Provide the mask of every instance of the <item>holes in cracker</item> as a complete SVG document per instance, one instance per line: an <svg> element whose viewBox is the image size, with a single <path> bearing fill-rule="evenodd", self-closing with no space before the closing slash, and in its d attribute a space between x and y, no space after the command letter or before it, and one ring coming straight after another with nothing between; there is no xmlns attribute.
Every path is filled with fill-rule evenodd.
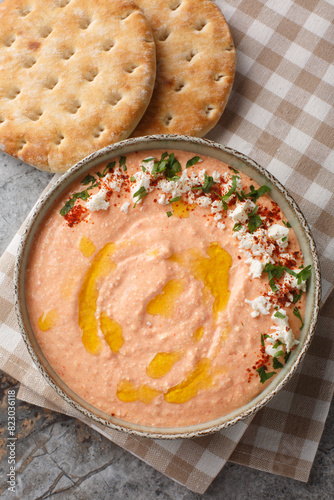
<svg viewBox="0 0 334 500"><path fill-rule="evenodd" d="M54 141L54 144L58 146L59 145L60 145L64 138L65 138L63 134L59 133L56 137Z"/></svg>
<svg viewBox="0 0 334 500"><path fill-rule="evenodd" d="M134 72L134 70L139 66L134 63L131 64L130 64L125 68L125 72L129 73L130 74Z"/></svg>
<svg viewBox="0 0 334 500"><path fill-rule="evenodd" d="M174 87L174 91L177 92L179 92L184 88L185 84L186 83L180 82Z"/></svg>
<svg viewBox="0 0 334 500"><path fill-rule="evenodd" d="M32 121L37 121L42 116L43 112L41 109L35 109L26 113L26 116Z"/></svg>
<svg viewBox="0 0 334 500"><path fill-rule="evenodd" d="M164 125L168 127L170 124L172 120L173 116L172 117L171 113L168 113L163 119L163 121Z"/></svg>
<svg viewBox="0 0 334 500"><path fill-rule="evenodd" d="M81 19L79 23L79 27L83 30L86 30L92 22L93 21L89 18L87 17L82 19Z"/></svg>
<svg viewBox="0 0 334 500"><path fill-rule="evenodd" d="M57 84L59 80L55 77L52 76L48 78L45 83L45 88L52 90Z"/></svg>
<svg viewBox="0 0 334 500"><path fill-rule="evenodd" d="M166 40L169 36L170 35L170 31L166 28L168 27L163 27L158 31L157 35L157 39L162 42Z"/></svg>
<svg viewBox="0 0 334 500"><path fill-rule="evenodd" d="M50 26L45 26L40 29L39 34L41 38L46 38L50 35L53 30L54 29Z"/></svg>
<svg viewBox="0 0 334 500"><path fill-rule="evenodd" d="M19 140L17 144L17 153L20 153L24 147L27 143L27 141L23 138Z"/></svg>
<svg viewBox="0 0 334 500"><path fill-rule="evenodd" d="M207 105L205 108L205 114L209 116L215 109L216 108L212 105Z"/></svg>
<svg viewBox="0 0 334 500"><path fill-rule="evenodd" d="M16 36L13 34L11 34L7 36L3 41L4 46L9 47L11 47L15 41L16 40Z"/></svg>
<svg viewBox="0 0 334 500"><path fill-rule="evenodd" d="M32 13L32 7L28 6L24 6L19 12L19 15L22 17L26 17L31 11Z"/></svg>
<svg viewBox="0 0 334 500"><path fill-rule="evenodd" d="M94 138L99 138L105 129L105 127L101 125L99 126L94 130L92 135L93 135Z"/></svg>
<svg viewBox="0 0 334 500"><path fill-rule="evenodd" d="M21 90L17 87L12 87L9 91L8 96L7 94L8 99L14 100L21 92Z"/></svg>
<svg viewBox="0 0 334 500"><path fill-rule="evenodd" d="M65 60L69 60L75 53L75 50L71 48L68 48L64 50L61 57Z"/></svg>
<svg viewBox="0 0 334 500"><path fill-rule="evenodd" d="M113 48L115 44L116 43L111 40L105 40L102 45L102 50L107 51L111 50L111 48Z"/></svg>
<svg viewBox="0 0 334 500"><path fill-rule="evenodd" d="M179 0L175 0L170 3L170 9L173 11L177 10L180 6L182 2Z"/></svg>
<svg viewBox="0 0 334 500"><path fill-rule="evenodd" d="M216 74L214 77L214 81L218 82L222 80L226 75L220 74Z"/></svg>
<svg viewBox="0 0 334 500"><path fill-rule="evenodd" d="M32 56L27 56L29 57L26 57L23 63L23 66L28 69L35 65L37 61L37 59L36 58Z"/></svg>
<svg viewBox="0 0 334 500"><path fill-rule="evenodd" d="M98 70L94 68L91 68L87 70L86 71L83 75L83 78L89 82L91 82L95 79L99 72Z"/></svg>
<svg viewBox="0 0 334 500"><path fill-rule="evenodd" d="M74 99L74 100L70 102L67 108L68 112L74 114L76 114L81 107L81 103L76 99Z"/></svg>
<svg viewBox="0 0 334 500"><path fill-rule="evenodd" d="M194 50L189 51L186 55L185 58L189 63L194 57L195 57L198 52Z"/></svg>
<svg viewBox="0 0 334 500"><path fill-rule="evenodd" d="M114 106L118 104L122 98L122 95L118 92L112 92L108 98L107 98L106 102L111 105Z"/></svg>
<svg viewBox="0 0 334 500"><path fill-rule="evenodd" d="M127 11L122 14L120 18L121 20L125 20L126 19L134 12L136 11L133 10L129 10L131 11Z"/></svg>
<svg viewBox="0 0 334 500"><path fill-rule="evenodd" d="M195 26L195 30L198 31L202 31L205 26L207 25L207 21L202 19L203 20L199 20Z"/></svg>

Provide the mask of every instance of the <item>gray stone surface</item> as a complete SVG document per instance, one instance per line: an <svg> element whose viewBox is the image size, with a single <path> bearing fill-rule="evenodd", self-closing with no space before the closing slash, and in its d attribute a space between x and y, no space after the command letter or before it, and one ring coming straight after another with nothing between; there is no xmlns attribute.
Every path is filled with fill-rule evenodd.
<svg viewBox="0 0 334 500"><path fill-rule="evenodd" d="M197 500L201 499L252 500L293 500L316 499L327 500L334 498L334 447L333 442L334 404L331 409L308 484L228 463L203 496L195 494L164 476L88 427L71 418L17 401L17 496L7 490L6 477L8 470L6 443L6 422L7 390L19 384L3 373L0 386L1 399L0 424L0 492L3 499L21 498L25 500L50 498L60 500L74 499L149 500ZM0 174L3 183L0 187L0 249L2 253L42 191L52 176L21 163L0 153Z"/></svg>

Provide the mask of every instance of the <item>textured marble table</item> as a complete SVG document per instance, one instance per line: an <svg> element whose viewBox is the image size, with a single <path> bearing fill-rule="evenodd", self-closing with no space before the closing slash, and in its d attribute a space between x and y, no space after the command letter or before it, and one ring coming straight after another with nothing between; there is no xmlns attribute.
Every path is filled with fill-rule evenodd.
<svg viewBox="0 0 334 500"><path fill-rule="evenodd" d="M63 499L149 500L158 499L164 500L233 499L261 500L292 499L297 500L316 499L327 500L334 498L334 405L332 405L308 484L228 463L203 496L195 494L164 476L83 424L71 418L18 401L17 406L18 429L17 454L17 497L6 489L6 475L8 471L6 442L7 402L7 389L19 387L15 380L2 373L1 383L0 442L0 495L2 499L21 498L25 500L50 498ZM0 249L2 253L42 191L52 176L21 163L0 153L0 174L2 181L0 188Z"/></svg>

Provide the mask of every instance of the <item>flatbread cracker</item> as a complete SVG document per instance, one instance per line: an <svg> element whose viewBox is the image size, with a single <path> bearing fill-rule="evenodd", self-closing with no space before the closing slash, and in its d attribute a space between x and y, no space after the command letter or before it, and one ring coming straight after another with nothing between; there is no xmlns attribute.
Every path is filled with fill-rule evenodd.
<svg viewBox="0 0 334 500"><path fill-rule="evenodd" d="M139 122L151 98L155 79L155 46L151 30L141 10L130 0L5 0L0 9L0 149L43 170L54 172L63 172L82 158L100 148L128 137Z"/></svg>
<svg viewBox="0 0 334 500"><path fill-rule="evenodd" d="M133 134L137 136L159 133L184 134L198 136L203 136L215 125L223 112L233 84L236 64L236 56L232 38L226 21L218 7L211 0L136 0L150 23L156 44L157 58L157 77L155 89L147 111Z"/></svg>

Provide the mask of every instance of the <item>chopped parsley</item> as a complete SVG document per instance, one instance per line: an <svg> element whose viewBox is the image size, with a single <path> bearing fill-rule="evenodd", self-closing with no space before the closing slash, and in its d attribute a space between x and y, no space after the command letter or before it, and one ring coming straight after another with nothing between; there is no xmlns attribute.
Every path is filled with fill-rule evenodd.
<svg viewBox="0 0 334 500"><path fill-rule="evenodd" d="M143 185L140 189L133 194L133 198L137 198L136 202L134 206L135 209L137 203L146 196L148 195L148 192L144 186Z"/></svg>
<svg viewBox="0 0 334 500"><path fill-rule="evenodd" d="M250 233L252 233L261 226L263 222L260 216L256 214L257 210L258 210L258 206L255 206L255 207L251 213L249 214L248 227Z"/></svg>
<svg viewBox="0 0 334 500"><path fill-rule="evenodd" d="M283 368L283 364L277 359L277 357L274 357L273 360L273 367L274 369L278 369ZM279 354L281 356L282 355L283 355L283 350L279 352L282 353L282 354ZM277 355L275 356L278 356L278 353Z"/></svg>
<svg viewBox="0 0 334 500"><path fill-rule="evenodd" d="M278 318L285 319L286 317L286 316L278 311L276 312L275 312L274 316Z"/></svg>
<svg viewBox="0 0 334 500"><path fill-rule="evenodd" d="M179 201L181 197L179 196L177 196L169 200L169 203L171 203Z"/></svg>
<svg viewBox="0 0 334 500"><path fill-rule="evenodd" d="M306 281L310 276L311 274L311 270L312 266L310 265L308 265L308 266L304 268L296 275L297 279L297 283L298 285L301 284L302 281Z"/></svg>
<svg viewBox="0 0 334 500"><path fill-rule="evenodd" d="M275 265L271 263L267 263L264 268L263 272L268 274L269 282L271 289L274 293L275 292L279 291L275 283L274 279L280 279L283 274L285 270L285 266Z"/></svg>
<svg viewBox="0 0 334 500"><path fill-rule="evenodd" d="M237 176L233 175L232 178L232 185L228 192L224 195L222 196L217 193L223 205L224 210L228 210L228 206L226 202L228 201L231 196L235 193L238 194L236 193L237 183Z"/></svg>
<svg viewBox="0 0 334 500"><path fill-rule="evenodd" d="M88 190L90 190L94 188L95 187L99 186L100 182L96 180L96 178L89 174L80 182L84 185L88 187L83 191L75 193L71 196L69 200L67 200L65 204L60 211L60 215L64 217L65 216L67 215L69 211L73 208L77 200L78 199L82 199L84 201L88 199L90 195L89 196Z"/></svg>
<svg viewBox="0 0 334 500"><path fill-rule="evenodd" d="M287 353L286 353L284 357L285 364L286 363L287 363L290 357L291 353L291 351Z"/></svg>
<svg viewBox="0 0 334 500"><path fill-rule="evenodd" d="M154 165L152 169L152 173L156 178L158 174L164 174L168 180L177 181L179 180L179 176L175 175L182 170L181 165L179 161L175 159L174 153L169 154L166 152L162 154L162 155L160 160L154 159ZM154 158L150 158L145 161L151 161Z"/></svg>
<svg viewBox="0 0 334 500"><path fill-rule="evenodd" d="M274 375L277 373L275 372L266 372L266 370L265 366L261 366L256 370L258 373L260 377L260 382L263 384L268 380Z"/></svg>
<svg viewBox="0 0 334 500"><path fill-rule="evenodd" d="M289 274L297 278L297 284L299 284L303 281L307 280L311 274L311 265L304 268L298 273L295 272L285 266L281 266L280 264L276 265L269 263L267 263L264 268L263 272L268 273L269 283L272 291L276 292L278 289L275 283L274 279L280 279L285 270ZM296 301L299 300L301 293Z"/></svg>
<svg viewBox="0 0 334 500"><path fill-rule="evenodd" d="M265 185L263 185L258 189L256 190L252 184L250 187L250 192L244 195L245 197L250 198L251 198L254 203L259 199L259 197L263 195L271 190L272 189Z"/></svg>
<svg viewBox="0 0 334 500"><path fill-rule="evenodd" d="M284 266L287 273L297 278L297 282L298 286L303 281L305 281L310 277L311 273L311 265L306 266L308 267L302 268L301 267L301 271L298 273L295 272Z"/></svg>
<svg viewBox="0 0 334 500"><path fill-rule="evenodd" d="M236 231L234 232L241 230L242 228L242 224L240 223L235 223L233 227L233 231Z"/></svg>
<svg viewBox="0 0 334 500"><path fill-rule="evenodd" d="M300 312L298 307L296 306L293 311L293 313L301 322L300 330L301 329L302 329L304 325Z"/></svg>
<svg viewBox="0 0 334 500"><path fill-rule="evenodd" d="M105 168L102 173L98 172L96 172L96 173L99 178L103 178L108 172L113 170L116 164L116 163L114 160L113 162L109 162Z"/></svg>
<svg viewBox="0 0 334 500"><path fill-rule="evenodd" d="M282 350L278 351L278 352L274 354L273 358L277 358L278 357L283 356L284 353L283 350Z"/></svg>
<svg viewBox="0 0 334 500"><path fill-rule="evenodd" d="M235 193L239 201L243 201L245 200L245 196L243 191L240 192L240 193L237 191L235 191Z"/></svg>
<svg viewBox="0 0 334 500"><path fill-rule="evenodd" d="M204 185L202 186L193 187L192 190L197 190L201 189L203 192L204 193L208 193L210 192L213 185L216 184L214 181L212 176L207 176L206 172L205 174L204 179Z"/></svg>
<svg viewBox="0 0 334 500"><path fill-rule="evenodd" d="M301 297L303 292L301 290L299 294L294 294L293 297L293 301L292 301L294 304L298 302L299 301Z"/></svg>
<svg viewBox="0 0 334 500"><path fill-rule="evenodd" d="M204 161L198 156L196 156L192 158L187 161L186 165L186 169L189 168L195 164L199 162Z"/></svg>
<svg viewBox="0 0 334 500"><path fill-rule="evenodd" d="M66 201L65 205L64 206L60 211L60 215L65 216L67 215L69 211L73 208L77 199L87 200L89 197L88 189L85 190L81 192L75 193L74 193L70 199Z"/></svg>
<svg viewBox="0 0 334 500"><path fill-rule="evenodd" d="M236 191L237 185L237 177L238 176L234 175L232 177L232 185L230 189L225 195L221 197L221 200L226 202L234 193Z"/></svg>
<svg viewBox="0 0 334 500"><path fill-rule="evenodd" d="M283 343L279 340L277 340L275 344L274 343L273 348L275 348L275 349L281 345L283 345Z"/></svg>
<svg viewBox="0 0 334 500"><path fill-rule="evenodd" d="M127 170L126 162L126 158L125 156L121 156L119 162L119 167L122 168L123 166L123 171L126 172Z"/></svg>
<svg viewBox="0 0 334 500"><path fill-rule="evenodd" d="M166 212L168 218L172 216L172 212L171 211L167 211L169 212Z"/></svg>
<svg viewBox="0 0 334 500"><path fill-rule="evenodd" d="M93 183L93 185L96 181L95 177L89 174L80 182L84 185L88 185L89 183Z"/></svg>

